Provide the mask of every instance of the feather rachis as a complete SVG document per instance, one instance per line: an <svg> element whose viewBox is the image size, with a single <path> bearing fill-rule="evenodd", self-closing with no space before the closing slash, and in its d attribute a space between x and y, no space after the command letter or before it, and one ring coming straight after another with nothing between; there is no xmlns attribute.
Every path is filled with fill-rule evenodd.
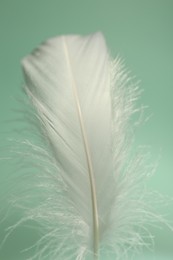
<svg viewBox="0 0 173 260"><path fill-rule="evenodd" d="M73 89L74 97L78 114L80 125L82 135L82 139L84 144L84 148L86 157L87 165L89 176L91 191L92 206L93 222L93 239L94 243L93 248L95 257L97 260L98 255L99 239L99 225L98 212L97 199L95 181L94 176L94 172L91 159L90 150L87 139L87 136L84 124L83 119L79 98L76 86L75 79L73 78L72 67L70 61L67 44L65 39L63 36L63 42L64 50L68 66L69 72L70 73L71 72L72 85Z"/></svg>

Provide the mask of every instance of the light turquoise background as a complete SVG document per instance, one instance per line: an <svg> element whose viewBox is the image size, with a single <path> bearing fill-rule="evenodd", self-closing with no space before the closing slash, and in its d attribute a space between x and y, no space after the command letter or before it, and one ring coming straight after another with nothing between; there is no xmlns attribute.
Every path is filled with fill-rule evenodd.
<svg viewBox="0 0 173 260"><path fill-rule="evenodd" d="M151 145L151 152L154 160L160 157L158 167L155 174L149 184L152 189L156 189L166 195L173 196L173 0L167 0L99 0L19 0L0 0L0 117L1 145L7 144L3 137L8 135L3 133L9 131L9 124L2 120L13 120L13 113L12 109L17 107L14 97L20 96L22 81L22 75L20 65L21 58L27 54L41 42L50 37L61 34L75 33L80 34L89 34L99 30L103 32L111 52L115 55L119 54L126 62L127 66L132 72L141 82L140 84L144 91L141 98L140 103L150 106L147 113L152 115L149 121L141 127L137 134L136 138L136 143ZM160 230L153 230L155 237L155 253L145 253L137 259L173 259L173 234L165 227ZM0 253L0 260L25 260L19 256L18 252L26 242L23 241L26 234L24 230L19 230L18 234L9 241L5 247ZM5 189L3 181L6 167L1 162L0 167L0 187ZM164 210L164 214L168 214L170 219L173 219L173 203ZM32 241L34 235L28 231L26 240ZM3 224L0 224L0 233L3 228Z"/></svg>

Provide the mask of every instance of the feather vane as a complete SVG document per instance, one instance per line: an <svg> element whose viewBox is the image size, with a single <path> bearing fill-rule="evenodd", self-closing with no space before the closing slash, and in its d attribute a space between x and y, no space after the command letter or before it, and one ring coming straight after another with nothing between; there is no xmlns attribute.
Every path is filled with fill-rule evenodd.
<svg viewBox="0 0 173 260"><path fill-rule="evenodd" d="M104 40L100 34L83 38L75 36L64 37L64 36L50 40L32 55L28 57L23 61L23 65L26 77L27 89L27 93L32 99L34 105L39 112L39 116L53 150L63 179L68 187L67 196L71 198L71 202L76 211L85 223L87 227L86 237L87 243L91 242L95 254L98 254L99 226L99 215L102 219L103 224L111 208L111 204L112 195L109 199L110 185L106 185L105 180L113 183L111 149L110 141L111 133L110 85L109 59ZM101 236L104 229L99 232Z"/></svg>
<svg viewBox="0 0 173 260"><path fill-rule="evenodd" d="M38 47L34 52L23 59L22 63L25 79L25 90L31 101L36 111L36 117L41 127L40 131L44 142L44 146L39 146L26 140L25 144L28 148L30 160L36 163L36 189L35 198L39 193L40 203L36 206L24 206L27 215L21 222L32 219L39 222L46 231L37 244L40 248L31 259L101 259L103 252L107 249L107 257L113 251L117 259L125 259L127 248L140 246L144 241L135 226L145 230L145 221L151 220L151 214L147 211L140 183L146 172L141 173L139 169L143 163L143 155L139 155L133 160L129 161L127 156L130 144L128 135L126 131L130 117L135 112L134 103L138 95L137 88L130 85L128 74L124 70L119 59L113 61L110 57L102 33L97 33L84 37L76 35L62 36L50 39Z"/></svg>

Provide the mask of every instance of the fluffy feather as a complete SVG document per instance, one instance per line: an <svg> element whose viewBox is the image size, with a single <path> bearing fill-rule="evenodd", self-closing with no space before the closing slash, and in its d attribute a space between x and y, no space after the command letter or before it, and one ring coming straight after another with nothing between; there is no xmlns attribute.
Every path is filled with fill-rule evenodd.
<svg viewBox="0 0 173 260"><path fill-rule="evenodd" d="M26 84L25 89L36 111L36 118L40 125L41 141L38 145L27 141L22 142L26 148L23 158L33 164L29 171L33 172L32 179L32 189L25 187L25 193L19 203L26 213L23 219L16 224L17 226L27 220L33 220L38 221L42 228L43 235L37 243L37 249L35 254L31 259L75 259L79 260L86 259L105 259L105 255L118 259L125 259L128 250L140 246L144 243L142 235L147 233L145 223L152 220L152 216L145 203L145 194L143 184L143 179L148 170L143 164L143 155L139 154L131 160L128 155L130 144L131 127L129 127L129 120L135 111L134 102L138 95L138 90L129 80L128 74L124 70L119 60L112 61L107 50L104 39L101 33L83 37L74 35L57 37L49 40L22 61Z"/></svg>

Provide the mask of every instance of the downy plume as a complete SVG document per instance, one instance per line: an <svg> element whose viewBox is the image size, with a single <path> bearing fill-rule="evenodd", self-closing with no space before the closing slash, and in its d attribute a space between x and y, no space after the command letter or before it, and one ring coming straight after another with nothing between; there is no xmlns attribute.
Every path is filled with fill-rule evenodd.
<svg viewBox="0 0 173 260"><path fill-rule="evenodd" d="M137 110L134 104L139 94L138 88L132 84L126 71L121 63L120 59L112 60L107 49L104 38L100 32L86 37L74 35L55 37L40 45L34 52L23 59L22 63L25 79L25 90L35 110L35 116L42 141L33 143L28 139L22 142L25 150L21 156L31 164L26 173L30 172L31 183L26 183L25 189L18 203L25 213L24 217L17 223L15 227L28 220L35 220L41 227L42 236L37 243L35 254L29 259L54 260L60 259L64 260L103 259L125 259L128 255L129 250L139 248L145 244L145 236L149 235L146 224L153 221L154 212L152 214L146 199L147 195L144 180L148 174L149 168L145 164L144 154L139 152L135 157L130 155L133 132L130 122L132 116Z"/></svg>

